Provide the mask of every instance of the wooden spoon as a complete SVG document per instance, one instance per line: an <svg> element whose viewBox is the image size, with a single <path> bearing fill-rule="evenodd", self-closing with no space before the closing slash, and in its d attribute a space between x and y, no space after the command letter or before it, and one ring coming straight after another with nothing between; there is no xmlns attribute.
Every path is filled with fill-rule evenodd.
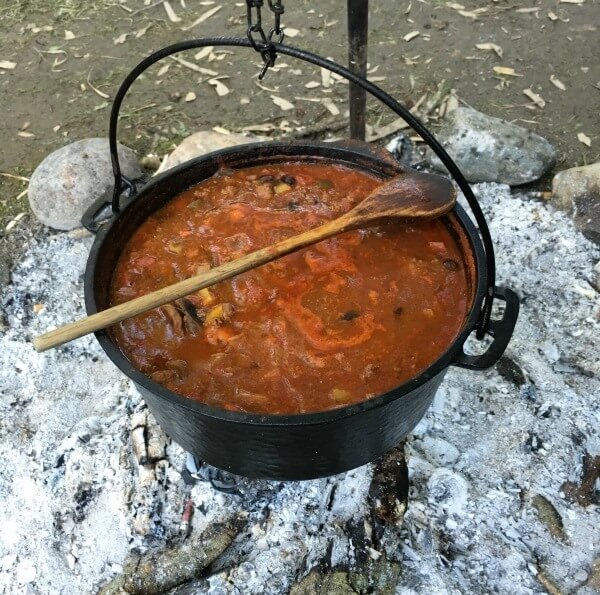
<svg viewBox="0 0 600 595"><path fill-rule="evenodd" d="M72 340L107 327L205 288L340 233L392 218L413 219L431 219L441 216L452 209L456 201L456 193L450 181L442 177L416 172L410 172L390 179L377 188L363 201L347 213L321 226L246 255L203 273L102 311L39 336L33 342L35 349L40 352L59 346Z"/></svg>

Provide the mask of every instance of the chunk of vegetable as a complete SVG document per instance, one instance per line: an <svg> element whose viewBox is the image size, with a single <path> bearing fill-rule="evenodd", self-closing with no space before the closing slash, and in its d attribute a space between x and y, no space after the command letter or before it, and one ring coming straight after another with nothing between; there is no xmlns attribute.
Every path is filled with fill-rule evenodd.
<svg viewBox="0 0 600 595"><path fill-rule="evenodd" d="M233 306L228 303L219 304L210 310L205 319L205 324L220 324L230 319L233 314Z"/></svg>
<svg viewBox="0 0 600 595"><path fill-rule="evenodd" d="M183 242L175 240L175 241L168 242L166 247L168 251L173 253L176 254L180 254L183 250L184 246Z"/></svg>
<svg viewBox="0 0 600 595"><path fill-rule="evenodd" d="M333 388L329 395L330 399L335 401L342 402L347 401L351 397L351 393L346 390L338 388Z"/></svg>
<svg viewBox="0 0 600 595"><path fill-rule="evenodd" d="M199 291L198 294L202 302L205 306L209 306L210 304L214 303L216 299L215 297L208 288L204 288Z"/></svg>
<svg viewBox="0 0 600 595"><path fill-rule="evenodd" d="M290 191L292 188L290 185L282 182L274 186L274 190L276 194L282 194Z"/></svg>

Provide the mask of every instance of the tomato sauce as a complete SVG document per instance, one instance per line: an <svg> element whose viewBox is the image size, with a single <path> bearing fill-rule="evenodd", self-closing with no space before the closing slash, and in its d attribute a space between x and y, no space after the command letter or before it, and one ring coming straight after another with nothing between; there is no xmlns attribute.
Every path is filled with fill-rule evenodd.
<svg viewBox="0 0 600 595"><path fill-rule="evenodd" d="M377 227L347 232L122 323L112 329L119 348L139 370L173 391L202 403L235 411L271 414L289 414L324 411L368 399L411 379L444 353L461 329L471 301L468 276L460 248L442 221L410 223L394 221ZM334 219L358 204L381 183L377 178L351 169L324 163L287 163L222 172L178 196L147 219L130 238L117 264L111 287L111 303L115 305L186 278Z"/></svg>

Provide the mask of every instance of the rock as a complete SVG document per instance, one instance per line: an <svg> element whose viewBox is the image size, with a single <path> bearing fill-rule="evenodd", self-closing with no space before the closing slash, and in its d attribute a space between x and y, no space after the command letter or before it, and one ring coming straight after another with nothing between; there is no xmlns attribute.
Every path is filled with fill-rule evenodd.
<svg viewBox="0 0 600 595"><path fill-rule="evenodd" d="M488 116L470 108L461 107L450 113L447 121L437 135L438 139L457 164L469 182L495 182L508 184L514 186L531 182L539 178L555 164L555 149L546 139L524 128L500 119ZM440 160L430 150L427 157L431 165L436 169L445 170Z"/></svg>
<svg viewBox="0 0 600 595"><path fill-rule="evenodd" d="M160 167L161 163L161 158L154 154L148 154L141 159L140 162L141 167L146 170L152 172L156 171Z"/></svg>
<svg viewBox="0 0 600 595"><path fill-rule="evenodd" d="M438 465L443 466L451 465L456 462L460 454L457 448L446 440L440 438L429 436L425 436L422 441L422 450L431 461Z"/></svg>
<svg viewBox="0 0 600 595"><path fill-rule="evenodd" d="M205 154L222 149L254 142L261 140L255 137L244 136L236 133L226 134L219 133L211 130L197 132L185 138L169 156L164 166L161 171L169 169L187 161Z"/></svg>
<svg viewBox="0 0 600 595"><path fill-rule="evenodd" d="M587 237L596 243L600 243L600 161L590 165L568 169L555 175L552 186L552 203L558 208L571 213L576 227Z"/></svg>
<svg viewBox="0 0 600 595"><path fill-rule="evenodd" d="M90 138L78 141L61 148L47 156L38 166L31 177L28 190L29 203L33 212L42 223L56 229L69 230L80 226L81 217L87 208L104 193L113 186L113 175L107 138ZM140 177L141 173L135 153L129 148L119 145L119 156L122 170L125 176L132 178Z"/></svg>

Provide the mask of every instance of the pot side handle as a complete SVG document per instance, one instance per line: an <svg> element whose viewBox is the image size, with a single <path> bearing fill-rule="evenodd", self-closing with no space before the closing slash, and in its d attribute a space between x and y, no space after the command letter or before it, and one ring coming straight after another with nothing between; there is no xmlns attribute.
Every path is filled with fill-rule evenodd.
<svg viewBox="0 0 600 595"><path fill-rule="evenodd" d="M112 186L88 207L82 216L81 223L89 232L96 233L103 224L113 218L114 214L111 208L113 199L114 187ZM121 180L122 188L127 191L120 196L121 202L121 206L125 206L136 197L138 191L147 181L147 176L132 180L122 175Z"/></svg>
<svg viewBox="0 0 600 595"><path fill-rule="evenodd" d="M520 305L518 295L510 289L501 287L496 287L494 291L494 298L499 298L505 302L505 310L501 320L491 320L487 334L493 337L493 342L483 354L479 355L471 355L465 354L462 348L453 365L464 368L475 370L483 370L491 367L498 361L504 352L512 336L518 316Z"/></svg>

